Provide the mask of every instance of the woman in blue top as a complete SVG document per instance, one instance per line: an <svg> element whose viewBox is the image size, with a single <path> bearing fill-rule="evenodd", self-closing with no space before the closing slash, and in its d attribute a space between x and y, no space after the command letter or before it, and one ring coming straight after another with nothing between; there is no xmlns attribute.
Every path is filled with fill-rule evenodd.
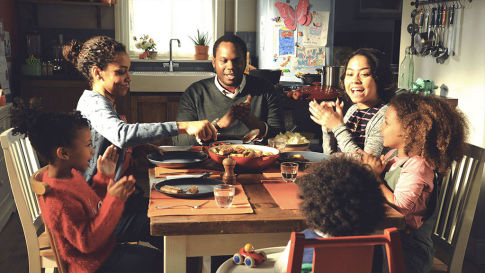
<svg viewBox="0 0 485 273"><path fill-rule="evenodd" d="M118 147L119 158L115 173L115 181L124 175L130 164L131 156L131 147L148 143L167 137L171 137L180 134L188 134L193 135L203 140L216 139L217 130L208 120L198 121L151 123L141 123L129 124L117 112L115 108L115 99L126 95L130 87L131 77L129 73L130 65L130 60L124 45L107 36L96 36L83 43L73 40L63 48L63 56L74 65L89 82L92 90L85 90L78 102L77 109L90 121L94 152L89 167L83 174L88 183L92 183L92 177L97 173L96 160L111 145ZM146 215L148 200L139 194L134 194L127 201L123 216L116 230L118 240L127 241L149 240L159 247L160 239L154 240L149 234L149 220Z"/></svg>

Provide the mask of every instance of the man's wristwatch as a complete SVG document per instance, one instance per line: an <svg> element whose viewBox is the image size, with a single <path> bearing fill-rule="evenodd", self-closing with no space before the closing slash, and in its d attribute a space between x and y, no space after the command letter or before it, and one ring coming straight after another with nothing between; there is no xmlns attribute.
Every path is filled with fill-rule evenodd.
<svg viewBox="0 0 485 273"><path fill-rule="evenodd" d="M219 121L219 118L214 119L211 123L213 124L217 131L220 131L222 128L218 126L217 122Z"/></svg>

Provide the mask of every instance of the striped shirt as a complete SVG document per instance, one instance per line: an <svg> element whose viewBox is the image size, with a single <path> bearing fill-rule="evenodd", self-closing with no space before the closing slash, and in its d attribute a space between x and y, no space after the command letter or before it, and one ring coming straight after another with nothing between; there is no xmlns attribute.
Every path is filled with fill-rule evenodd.
<svg viewBox="0 0 485 273"><path fill-rule="evenodd" d="M381 103L370 108L364 109L357 109L348 120L346 123L346 127L350 130L354 143L364 150L365 133L366 127L369 121L385 104Z"/></svg>

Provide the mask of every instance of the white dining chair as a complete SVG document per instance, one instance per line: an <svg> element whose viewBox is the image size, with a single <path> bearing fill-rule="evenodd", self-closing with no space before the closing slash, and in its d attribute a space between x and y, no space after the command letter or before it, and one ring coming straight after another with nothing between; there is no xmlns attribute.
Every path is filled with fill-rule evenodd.
<svg viewBox="0 0 485 273"><path fill-rule="evenodd" d="M53 272L57 265L55 257L50 245L50 239L48 234L44 231L44 227L38 202L34 192L32 190L30 182L30 176L39 169L39 164L37 156L33 148L30 143L29 139L20 134L14 136L12 127L0 134L0 141L5 157L6 166L14 199L22 226L27 247L29 268L29 273L41 273L43 268L47 272Z"/></svg>

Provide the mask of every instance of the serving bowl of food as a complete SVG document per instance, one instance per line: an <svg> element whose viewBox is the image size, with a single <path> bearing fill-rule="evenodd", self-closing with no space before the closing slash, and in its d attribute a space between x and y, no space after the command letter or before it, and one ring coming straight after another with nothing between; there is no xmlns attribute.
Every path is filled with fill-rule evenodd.
<svg viewBox="0 0 485 273"><path fill-rule="evenodd" d="M233 144L231 145L220 145L209 148L208 151L210 158L217 163L222 164L222 161L228 156L232 158L236 161L236 168L251 170L255 170L262 169L266 168L275 163L279 156L279 152L278 149L270 147L258 145L242 144Z"/></svg>
<svg viewBox="0 0 485 273"><path fill-rule="evenodd" d="M280 141L285 143L285 146L284 151L304 151L308 149L310 145L310 141L304 136L297 132L292 132L288 131L283 134L284 133L280 133L274 137L275 140Z"/></svg>

